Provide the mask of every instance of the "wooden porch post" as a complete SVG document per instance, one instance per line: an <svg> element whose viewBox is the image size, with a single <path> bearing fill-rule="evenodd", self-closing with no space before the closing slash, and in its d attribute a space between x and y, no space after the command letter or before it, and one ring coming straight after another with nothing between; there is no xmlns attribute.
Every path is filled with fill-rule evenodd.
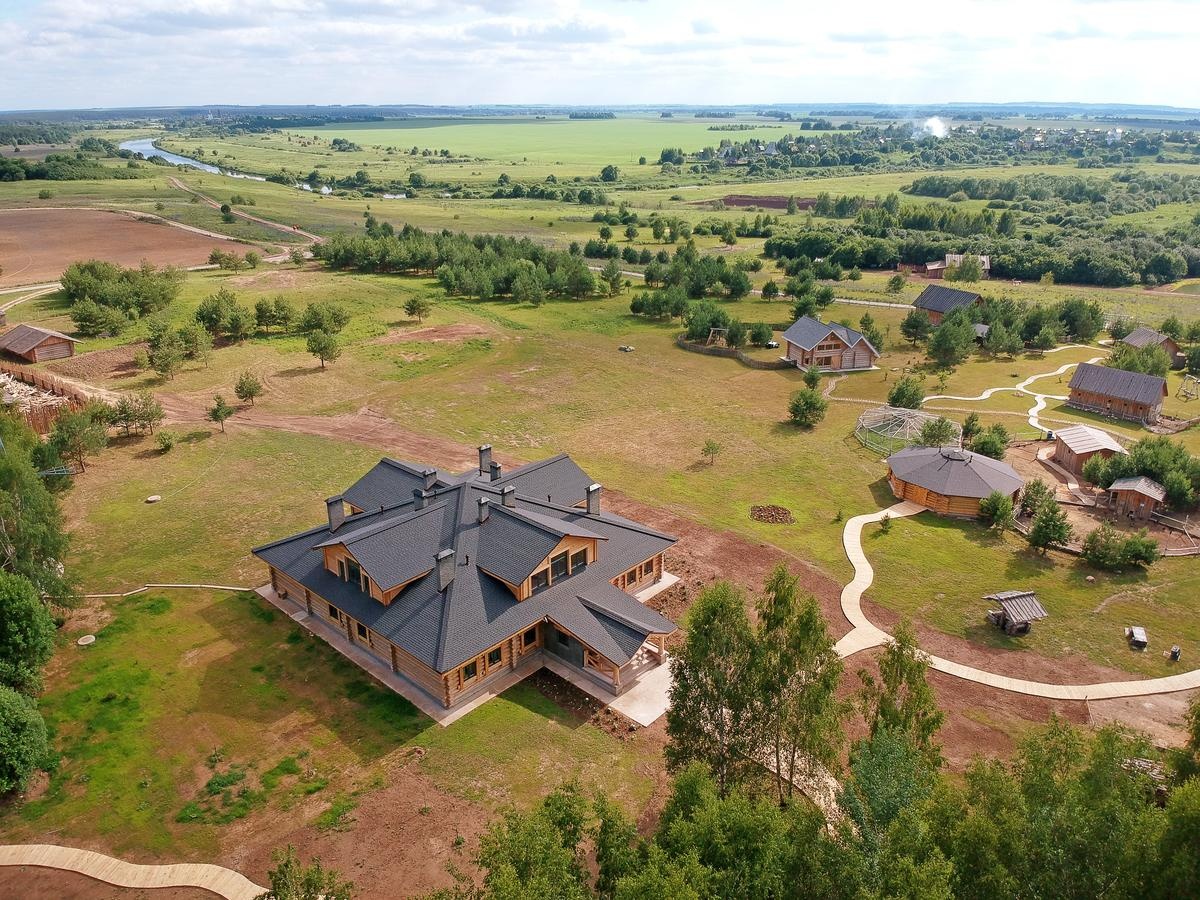
<svg viewBox="0 0 1200 900"><path fill-rule="evenodd" d="M312 612L311 593L306 587L304 590L304 595L306 610L310 616Z"/></svg>
<svg viewBox="0 0 1200 900"><path fill-rule="evenodd" d="M391 666L393 673L397 673L398 671L396 652L395 646L389 642L390 658Z"/></svg>

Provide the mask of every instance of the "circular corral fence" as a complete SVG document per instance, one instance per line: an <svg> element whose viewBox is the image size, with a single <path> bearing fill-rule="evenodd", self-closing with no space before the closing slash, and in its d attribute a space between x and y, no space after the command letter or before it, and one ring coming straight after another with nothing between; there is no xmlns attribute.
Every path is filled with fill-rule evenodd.
<svg viewBox="0 0 1200 900"><path fill-rule="evenodd" d="M927 423L943 417L915 409L899 408L883 405L867 409L858 419L854 433L856 438L867 448L885 456L918 443L923 428ZM961 446L961 426L951 420L947 420L952 427L952 438L945 445Z"/></svg>

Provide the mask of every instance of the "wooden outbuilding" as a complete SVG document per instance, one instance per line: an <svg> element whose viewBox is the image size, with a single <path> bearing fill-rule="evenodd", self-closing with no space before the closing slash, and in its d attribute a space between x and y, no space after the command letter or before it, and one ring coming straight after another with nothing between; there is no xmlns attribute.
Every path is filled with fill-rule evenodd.
<svg viewBox="0 0 1200 900"><path fill-rule="evenodd" d="M959 309L966 309L982 301L980 294L939 285L928 285L913 303L914 307L925 311L932 325L939 325L945 316Z"/></svg>
<svg viewBox="0 0 1200 900"><path fill-rule="evenodd" d="M0 351L5 351L31 362L39 362L70 357L74 355L74 345L79 341L66 335L44 328L22 323L0 336Z"/></svg>
<svg viewBox="0 0 1200 900"><path fill-rule="evenodd" d="M977 518L980 514L980 501L994 492L1010 497L1015 503L1024 484L1023 479L1012 467L1001 461L976 453L951 447L908 447L888 457L888 481L897 499L912 501L940 515Z"/></svg>
<svg viewBox="0 0 1200 900"><path fill-rule="evenodd" d="M1149 346L1157 346L1167 353L1173 369L1182 369L1186 362L1185 355L1177 342L1168 335L1143 326L1137 328L1121 339L1120 343L1139 349Z"/></svg>
<svg viewBox="0 0 1200 900"><path fill-rule="evenodd" d="M1048 613L1038 601L1033 591L1010 590L995 593L982 598L998 604L1002 608L988 611L988 620L1011 636L1027 634L1031 629L1032 622L1047 617Z"/></svg>
<svg viewBox="0 0 1200 900"><path fill-rule="evenodd" d="M1109 433L1087 425L1075 425L1054 432L1055 447L1052 459L1072 474L1081 475L1084 466L1091 457L1098 455L1104 459L1119 453L1124 454L1128 451Z"/></svg>
<svg viewBox="0 0 1200 900"><path fill-rule="evenodd" d="M1109 509L1116 515L1139 521L1149 520L1152 514L1160 510L1165 500L1166 492L1162 485L1144 476L1136 476L1117 479L1110 486L1108 490Z"/></svg>
<svg viewBox="0 0 1200 900"><path fill-rule="evenodd" d="M1081 363L1077 367L1069 383L1068 406L1112 418L1152 424L1158 421L1167 392L1166 380L1157 376L1088 363Z"/></svg>

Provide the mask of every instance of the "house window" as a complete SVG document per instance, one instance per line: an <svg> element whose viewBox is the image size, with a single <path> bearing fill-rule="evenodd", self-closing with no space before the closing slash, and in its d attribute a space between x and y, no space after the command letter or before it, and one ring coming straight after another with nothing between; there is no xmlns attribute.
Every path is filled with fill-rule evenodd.
<svg viewBox="0 0 1200 900"><path fill-rule="evenodd" d="M331 604L327 604L329 617L336 621L340 621L340 612L337 607Z"/></svg>
<svg viewBox="0 0 1200 900"><path fill-rule="evenodd" d="M341 559L337 559L337 572L339 577L343 580L347 579L345 560Z"/></svg>
<svg viewBox="0 0 1200 900"><path fill-rule="evenodd" d="M635 568L626 573L626 577L627 583L633 583L639 581L638 574L638 569L636 566Z"/></svg>
<svg viewBox="0 0 1200 900"><path fill-rule="evenodd" d="M367 639L367 628L361 623L356 623L357 627L357 631L359 638L363 639Z"/></svg>
<svg viewBox="0 0 1200 900"><path fill-rule="evenodd" d="M551 559L550 568L553 580L566 577L568 573L568 554L564 552Z"/></svg>
<svg viewBox="0 0 1200 900"><path fill-rule="evenodd" d="M654 573L654 561L652 560L642 564L642 574L643 578L652 577Z"/></svg>
<svg viewBox="0 0 1200 900"><path fill-rule="evenodd" d="M555 632L556 642L564 646L568 646L571 642L570 636L559 629L555 628Z"/></svg>
<svg viewBox="0 0 1200 900"><path fill-rule="evenodd" d="M587 565L587 549L585 548L573 553L570 558L570 565L572 573L585 569Z"/></svg>
<svg viewBox="0 0 1200 900"><path fill-rule="evenodd" d="M550 583L550 576L549 569L544 569L534 573L531 577L531 589L534 594L548 587Z"/></svg>
<svg viewBox="0 0 1200 900"><path fill-rule="evenodd" d="M502 649L498 647L489 651L486 658L487 666L489 669L500 665L502 658Z"/></svg>
<svg viewBox="0 0 1200 900"><path fill-rule="evenodd" d="M522 646L526 649L537 644L537 628L534 626L525 631L522 637Z"/></svg>
<svg viewBox="0 0 1200 900"><path fill-rule="evenodd" d="M462 680L463 684L468 683L476 678L478 673L477 663L474 660L462 666Z"/></svg>
<svg viewBox="0 0 1200 900"><path fill-rule="evenodd" d="M346 566L348 576L347 580L355 582L357 584L361 585L362 575L361 569L357 563L353 561L347 561Z"/></svg>

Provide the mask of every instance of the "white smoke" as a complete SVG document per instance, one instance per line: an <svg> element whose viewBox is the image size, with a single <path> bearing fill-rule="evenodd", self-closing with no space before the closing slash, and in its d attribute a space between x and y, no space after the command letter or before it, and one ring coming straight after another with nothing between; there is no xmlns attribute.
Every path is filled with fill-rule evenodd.
<svg viewBox="0 0 1200 900"><path fill-rule="evenodd" d="M938 139L946 137L948 130L948 125L939 117L935 116L926 120L921 127L921 133L925 135L930 135Z"/></svg>

